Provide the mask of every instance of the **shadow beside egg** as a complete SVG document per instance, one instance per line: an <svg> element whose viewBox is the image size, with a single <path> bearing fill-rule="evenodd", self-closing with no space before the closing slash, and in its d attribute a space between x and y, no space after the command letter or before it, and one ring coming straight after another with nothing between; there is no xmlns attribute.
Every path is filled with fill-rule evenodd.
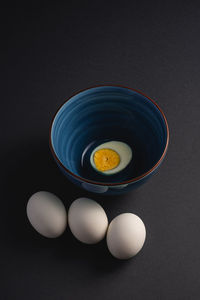
<svg viewBox="0 0 200 300"><path fill-rule="evenodd" d="M51 192L58 196L63 202L67 211L72 201L79 197L87 197L95 200L102 205L108 216L109 222L118 214L123 212L124 200L132 208L135 191L125 195L109 196L102 194L94 194L88 191L82 190L68 181L58 168L51 155L47 139L40 139L29 139L16 144L16 146L11 148L8 143L7 151L3 156L4 162L2 166L4 175L2 180L3 192L3 198L2 209L4 213L2 217L2 222L7 225L4 233L3 231L3 239L6 249L12 252L12 248L21 255L29 253L30 256L40 256L40 259L53 260L56 262L62 262L65 268L70 261L78 269L78 264L82 264L90 268L94 274L103 273L109 273L125 267L127 265L126 261L120 261L114 258L109 252L106 243L106 239L94 245L87 245L80 242L72 235L68 226L63 235L56 239L49 239L40 235L33 229L28 220L26 214L26 207L28 200L33 193L43 190Z"/></svg>
<svg viewBox="0 0 200 300"><path fill-rule="evenodd" d="M119 260L113 257L108 250L106 242L106 238L96 244L91 245L82 243L75 238L70 230L68 226L65 232L57 241L57 246L54 250L54 257L63 264L67 267L69 262L77 268L85 266L85 268L89 268L92 272L93 276L101 274L105 275L116 271L126 267L128 261L130 265L130 260ZM135 260L133 258L131 261Z"/></svg>
<svg viewBox="0 0 200 300"><path fill-rule="evenodd" d="M4 212L2 221L6 224L6 231L4 235L5 242L10 244L14 243L15 247L23 248L24 244L28 247L35 242L42 243L45 238L41 237L31 226L28 221L26 214L26 207L28 200L33 193L43 190L51 192L59 196L65 205L67 202L71 203L71 199L79 197L82 193L62 175L52 157L49 149L48 140L31 139L29 140L25 140L18 144L17 142L15 147L9 148L9 143L5 154L3 155L4 161L2 165L3 169L2 187L3 191L3 198L2 209Z"/></svg>

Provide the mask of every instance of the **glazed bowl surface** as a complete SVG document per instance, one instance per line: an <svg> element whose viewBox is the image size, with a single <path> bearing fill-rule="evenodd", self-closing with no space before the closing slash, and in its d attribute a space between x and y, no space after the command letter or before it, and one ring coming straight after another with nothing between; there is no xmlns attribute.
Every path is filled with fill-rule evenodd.
<svg viewBox="0 0 200 300"><path fill-rule="evenodd" d="M155 173L165 157L167 151L169 139L169 131L167 121L162 111L154 101L137 90L115 85L93 87L82 91L73 96L60 107L53 119L50 130L50 146L53 156L61 170L67 178L80 187L91 192L106 194L118 194L126 192L142 184L151 176ZM112 175L107 176L94 170L90 163L91 154L97 146L110 141L116 141L124 143L132 149L132 158L130 164L122 171Z"/></svg>

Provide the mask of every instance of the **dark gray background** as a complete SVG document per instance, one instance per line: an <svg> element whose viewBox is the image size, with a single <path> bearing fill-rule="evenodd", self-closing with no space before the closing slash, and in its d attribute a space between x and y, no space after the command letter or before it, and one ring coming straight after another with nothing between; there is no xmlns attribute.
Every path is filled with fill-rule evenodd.
<svg viewBox="0 0 200 300"><path fill-rule="evenodd" d="M128 2L122 1L120 5L113 1L108 3L103 1L66 4L59 4L55 1L31 6L9 5L0 11L4 21L2 28L2 73L0 133L1 143L1 187L0 246L1 250L0 261L0 299L56 300L91 299L162 299L200 299L200 189L199 174L200 154L199 119L200 103L199 95L200 79L200 6L197 1L181 1L171 5L168 1ZM109 83L125 85L142 91L157 101L166 114L170 129L170 143L167 156L158 174L138 190L121 197L93 196L71 185L58 169L51 156L48 145L48 132L51 119L58 106L73 93L92 85ZM147 238L143 249L134 259L127 261L116 261L108 252L105 241L93 246L89 246L79 243L71 234L69 229L58 239L47 239L37 234L27 221L26 214L26 204L30 195L39 190L46 190L57 194L64 202L67 208L77 196L88 196L98 200L106 210L109 220L123 212L132 212L138 214L144 221L147 231Z"/></svg>

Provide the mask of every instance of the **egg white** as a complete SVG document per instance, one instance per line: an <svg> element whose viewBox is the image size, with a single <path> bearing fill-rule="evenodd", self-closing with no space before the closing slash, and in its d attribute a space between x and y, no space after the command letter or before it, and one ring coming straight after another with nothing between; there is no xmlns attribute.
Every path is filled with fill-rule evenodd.
<svg viewBox="0 0 200 300"><path fill-rule="evenodd" d="M132 158L132 151L130 147L125 143L118 141L110 141L97 146L92 152L90 158L90 162L93 168L98 172L102 174L108 175L112 175L117 173L123 170L130 162ZM97 169L95 164L94 161L94 155L96 151L97 151L101 149L111 149L118 153L118 154L120 157L120 161L118 166L110 170L104 171L102 172Z"/></svg>

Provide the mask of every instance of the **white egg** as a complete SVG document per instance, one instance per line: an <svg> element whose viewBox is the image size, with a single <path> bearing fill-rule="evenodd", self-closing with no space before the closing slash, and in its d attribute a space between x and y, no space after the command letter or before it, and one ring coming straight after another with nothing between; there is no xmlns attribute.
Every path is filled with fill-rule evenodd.
<svg viewBox="0 0 200 300"><path fill-rule="evenodd" d="M86 198L77 198L71 205L69 209L68 216L68 221L71 231L76 238L80 241L87 244L93 244L97 243L103 239L106 233L108 225L108 220L105 212L103 208L96 202L90 199Z"/></svg>
<svg viewBox="0 0 200 300"><path fill-rule="evenodd" d="M59 198L53 194L45 191L41 191L32 195L29 200L27 204L27 216L31 224L37 232L46 237L51 238L55 238L61 235L64 231L67 225L67 216L65 208L63 204Z"/></svg>
<svg viewBox="0 0 200 300"><path fill-rule="evenodd" d="M108 228L107 235L107 245L109 250L113 256L119 259L128 259L136 255L142 248L145 241L146 235L146 231L145 226L143 222L137 215L130 213L123 213L112 220Z"/></svg>
<svg viewBox="0 0 200 300"><path fill-rule="evenodd" d="M90 162L93 168L97 171L102 173L103 174L108 175L112 175L117 173L123 170L123 169L127 167L127 166L130 162L132 158L132 151L131 149L126 143L118 141L110 141L100 145L93 150L90 157ZM94 161L94 156L97 151L102 149L109 149L113 150L119 155L120 159L120 160L119 164L115 167L111 169L103 171L103 172L98 169L97 168Z"/></svg>

